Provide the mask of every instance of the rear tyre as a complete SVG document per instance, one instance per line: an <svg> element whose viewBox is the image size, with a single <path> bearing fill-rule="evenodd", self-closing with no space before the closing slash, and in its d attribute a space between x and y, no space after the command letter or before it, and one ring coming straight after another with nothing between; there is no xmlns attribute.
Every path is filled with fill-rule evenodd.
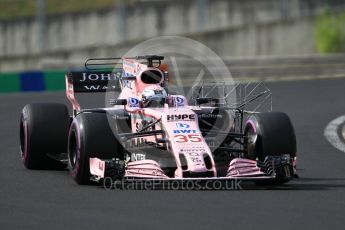
<svg viewBox="0 0 345 230"><path fill-rule="evenodd" d="M68 162L70 173L78 184L89 184L91 175L90 173L89 162L89 157L96 157L102 159L123 158L123 148L115 136L110 127L108 121L106 113L81 113L74 118L69 132L68 151Z"/></svg>
<svg viewBox="0 0 345 230"><path fill-rule="evenodd" d="M37 104L28 104L23 108L20 121L20 149L22 161L25 167L29 169L58 169L65 168L66 165L48 156L48 154L59 154L67 152L68 129L70 121L67 107L63 104L49 103L41 103Z"/></svg>
<svg viewBox="0 0 345 230"><path fill-rule="evenodd" d="M289 118L285 113L279 112L267 112L265 113L261 113L250 116L246 123L245 129L245 133L248 138L249 136L246 146L248 150L248 156L253 159L257 158L263 162L266 156L279 156L287 154L293 159L296 155L297 150L296 143L296 138L293 126ZM290 180L283 174L287 172L283 170L281 173L277 174L277 179L271 183L274 184L279 184L284 183ZM293 168L291 167L287 173L293 175Z"/></svg>

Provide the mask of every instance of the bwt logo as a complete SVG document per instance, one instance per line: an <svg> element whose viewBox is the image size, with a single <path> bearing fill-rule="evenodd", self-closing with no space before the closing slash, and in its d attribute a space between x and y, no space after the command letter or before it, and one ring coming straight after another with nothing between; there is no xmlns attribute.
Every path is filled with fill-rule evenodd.
<svg viewBox="0 0 345 230"><path fill-rule="evenodd" d="M197 133L197 130L173 130L173 133L176 134L186 134Z"/></svg>
<svg viewBox="0 0 345 230"><path fill-rule="evenodd" d="M173 115L167 115L167 119L168 121L181 120L195 120L195 114L175 114Z"/></svg>
<svg viewBox="0 0 345 230"><path fill-rule="evenodd" d="M184 104L184 99L181 97L176 97L175 100L177 106L183 106Z"/></svg>
<svg viewBox="0 0 345 230"><path fill-rule="evenodd" d="M138 107L139 105L139 100L136 98L130 98L128 99L129 101L129 107Z"/></svg>
<svg viewBox="0 0 345 230"><path fill-rule="evenodd" d="M182 123L176 123L177 128L181 128L185 129L190 128L190 125Z"/></svg>

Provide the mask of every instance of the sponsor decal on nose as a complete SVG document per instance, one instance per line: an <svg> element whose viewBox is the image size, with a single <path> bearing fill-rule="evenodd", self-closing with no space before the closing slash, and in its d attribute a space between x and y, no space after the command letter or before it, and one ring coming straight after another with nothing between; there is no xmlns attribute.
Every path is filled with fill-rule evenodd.
<svg viewBox="0 0 345 230"><path fill-rule="evenodd" d="M179 128L190 128L190 125L182 123L176 123L176 126Z"/></svg>

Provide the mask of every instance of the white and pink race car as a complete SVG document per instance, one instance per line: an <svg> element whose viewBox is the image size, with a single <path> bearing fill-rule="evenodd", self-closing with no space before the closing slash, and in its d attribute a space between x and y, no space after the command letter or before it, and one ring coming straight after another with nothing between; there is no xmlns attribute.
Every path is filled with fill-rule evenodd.
<svg viewBox="0 0 345 230"><path fill-rule="evenodd" d="M73 113L71 117L66 106L62 104L50 103L28 104L23 109L20 122L20 143L22 160L27 169L47 169L68 167L71 174L78 184L87 184L91 181L104 181L105 177L114 180L159 180L170 181L221 180L225 181L239 179L275 185L287 182L296 177L296 139L292 123L286 114L279 112L265 112L261 113L245 111L245 102L236 107L227 106L223 98L201 96L205 84L200 84L195 92L201 93L193 98L194 104L188 104L193 100L182 95L169 94L167 66L162 63L164 56L148 55L131 58L90 59L85 63L86 71L66 73L66 94L73 107ZM82 109L77 99L76 93L94 93L105 92L106 106L101 108ZM121 62L122 66L118 71L110 71L103 67L113 61ZM247 99L251 102L262 95L259 94ZM112 92L118 91L117 95Z"/></svg>

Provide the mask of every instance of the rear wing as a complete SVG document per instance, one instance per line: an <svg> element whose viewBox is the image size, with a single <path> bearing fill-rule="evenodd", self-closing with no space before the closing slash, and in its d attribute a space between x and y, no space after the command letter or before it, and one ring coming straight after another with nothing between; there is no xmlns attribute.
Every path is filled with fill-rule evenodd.
<svg viewBox="0 0 345 230"><path fill-rule="evenodd" d="M144 55L140 56L131 57L113 58L95 58L87 59L85 63L85 69L88 70L94 71L105 70L112 70L115 68L122 68L122 65L124 61L129 60L132 62L134 61L138 63L140 62L148 67L156 67L158 68L161 64L162 60L164 60L164 56L154 55Z"/></svg>
<svg viewBox="0 0 345 230"><path fill-rule="evenodd" d="M122 70L117 70L112 72L108 71L96 72L84 71L72 72L66 73L65 77L66 85L66 94L68 99L71 103L73 107L74 112L80 111L80 106L78 102L75 97L75 93L93 93L111 91L121 91L119 81L122 74Z"/></svg>
<svg viewBox="0 0 345 230"><path fill-rule="evenodd" d="M66 74L66 88L74 87L73 88L74 93L92 92L105 92L108 90L118 90L120 77L121 77L122 71L118 71L114 72L71 72Z"/></svg>

